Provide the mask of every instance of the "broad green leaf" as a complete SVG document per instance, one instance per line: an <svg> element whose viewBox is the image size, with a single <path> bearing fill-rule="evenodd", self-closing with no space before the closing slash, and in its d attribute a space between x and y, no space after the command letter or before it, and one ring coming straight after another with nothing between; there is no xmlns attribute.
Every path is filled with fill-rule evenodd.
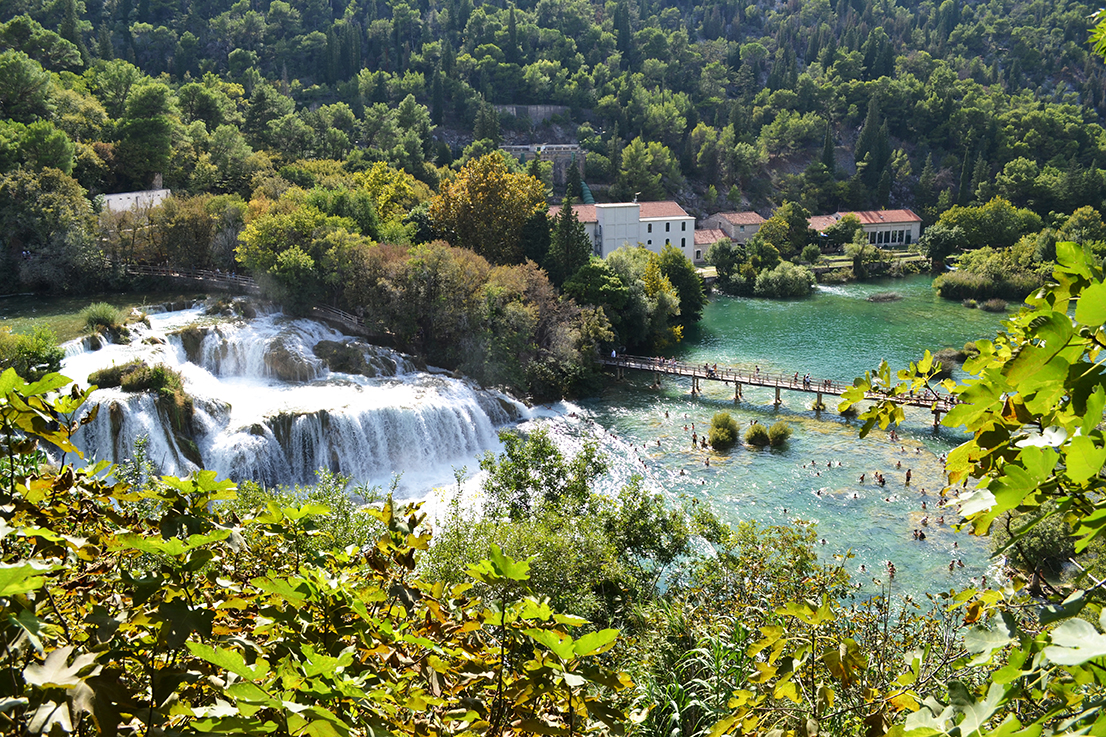
<svg viewBox="0 0 1106 737"><path fill-rule="evenodd" d="M1068 666L1079 665L1095 658L1106 656L1106 637L1098 632L1092 624L1081 619L1069 619L1060 624L1052 633L1052 644L1044 649L1044 655L1055 664Z"/></svg>
<svg viewBox="0 0 1106 737"><path fill-rule="evenodd" d="M567 661L573 658L574 652L574 641L570 636L553 632L548 630L536 629L524 629L525 633L535 641L543 645L555 654L563 661Z"/></svg>
<svg viewBox="0 0 1106 737"><path fill-rule="evenodd" d="M246 681L240 681L232 685L225 690L226 695L243 702L276 708L280 708L280 701L268 694L254 683L248 680Z"/></svg>
<svg viewBox="0 0 1106 737"><path fill-rule="evenodd" d="M1039 609L1038 616L1041 624L1046 626L1058 621L1076 616L1083 608L1085 604L1085 592L1080 590L1071 594L1059 605L1048 604Z"/></svg>
<svg viewBox="0 0 1106 737"><path fill-rule="evenodd" d="M1080 435L1071 439L1065 453L1065 459L1067 467L1067 476L1075 483L1080 484L1084 483L1099 472L1106 461L1106 447L1097 447L1092 439L1085 435Z"/></svg>
<svg viewBox="0 0 1106 737"><path fill-rule="evenodd" d="M0 564L0 597L9 597L30 592L42 587L46 578L41 574L57 570L61 566L42 566L30 563L9 564Z"/></svg>
<svg viewBox="0 0 1106 737"><path fill-rule="evenodd" d="M587 633L576 640L574 647L575 651L578 656L587 656L603 652L611 648L618 638L620 632L615 629L605 629L595 632Z"/></svg>
<svg viewBox="0 0 1106 737"><path fill-rule="evenodd" d="M967 650L978 656L971 662L977 665L987 662L994 651L1005 647L1015 641L1011 623L1002 618L996 618L991 627L973 627L964 634L964 643Z"/></svg>
<svg viewBox="0 0 1106 737"><path fill-rule="evenodd" d="M84 653L74 658L71 665L67 662L74 649L73 645L54 650L50 653L42 664L32 663L23 670L23 678L27 684L43 688L60 688L71 689L81 684L82 680L79 673L86 668L92 666L96 659L96 653ZM95 666L93 672L99 671L99 666Z"/></svg>
<svg viewBox="0 0 1106 737"><path fill-rule="evenodd" d="M242 654L235 650L217 648L201 643L189 641L185 644L192 654L227 671L235 674L242 678L253 681L262 678L269 671L269 663L260 657L252 666L248 664Z"/></svg>

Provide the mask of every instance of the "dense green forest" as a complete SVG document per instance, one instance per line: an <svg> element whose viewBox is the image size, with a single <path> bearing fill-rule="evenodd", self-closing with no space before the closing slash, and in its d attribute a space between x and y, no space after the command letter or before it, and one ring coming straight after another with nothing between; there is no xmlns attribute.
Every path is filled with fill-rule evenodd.
<svg viewBox="0 0 1106 737"><path fill-rule="evenodd" d="M1102 204L1106 83L1102 62L1086 46L1090 6L1071 2L790 2L785 4L606 2L470 3L332 3L105 2L6 0L0 5L2 60L3 167L28 159L70 172L89 193L147 188L157 172L174 191L252 194L257 175L303 158L384 159L434 186L442 166L462 157L474 140L497 142L504 133L529 130L530 122L496 114L486 105L505 103L560 104L569 110L557 119L563 136L578 139L589 152L586 179L617 196L679 197L692 205L768 206L789 198L816 212L894 205L916 206L932 222L941 209L1001 195L1042 215Z"/></svg>
<svg viewBox="0 0 1106 737"><path fill-rule="evenodd" d="M404 510L378 491L356 489L371 504L355 508L345 480L322 472L315 487L271 490L219 480L208 470L184 478L160 477L140 441L131 458L106 477L107 463L73 467L72 435L87 419L89 394L55 373L28 385L9 368L0 378L0 725L11 735L314 735L327 737L628 734L643 737L758 735L777 737L997 737L1102 734L1106 639L1101 586L1105 388L1100 363L1106 314L1106 284L1099 258L1069 242L1059 242L1052 282L993 340L979 340L965 368L977 381L952 387L959 400L944 422L970 435L948 458L949 489L976 535L1002 530L1001 542L1032 556L1060 544L1098 558L1082 589L1041 591L1042 582L1017 575L1001 588L945 592L929 601L854 600L845 556L820 562L812 525L729 527L701 503L674 510L634 478L614 497L593 488L607 461L592 443L566 456L544 431L503 435L504 452L481 460L486 516L457 504L432 528L417 504ZM842 407L864 400L861 434L903 420L903 407L889 399L869 404L871 394L900 397L936 386L938 366L929 354L895 375L886 364L855 382ZM43 452L49 446L67 454L54 464Z"/></svg>

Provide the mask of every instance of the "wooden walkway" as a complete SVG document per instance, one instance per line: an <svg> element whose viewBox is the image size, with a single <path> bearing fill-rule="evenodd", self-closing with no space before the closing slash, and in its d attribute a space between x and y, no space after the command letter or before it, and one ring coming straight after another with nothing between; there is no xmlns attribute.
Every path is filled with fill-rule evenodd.
<svg viewBox="0 0 1106 737"><path fill-rule="evenodd" d="M775 405L782 404L781 392L785 390L815 395L814 408L824 410L823 395L840 396L853 385L834 380L811 379L805 382L802 376L778 374L756 369L749 371L730 366L719 366L716 372L713 365L695 364L670 359L625 355L612 358L607 357L600 360L603 365L613 368L620 379L628 369L655 373L657 385L664 375L683 377L692 379L692 395L701 393L700 381L718 381L727 385L733 382L735 403L741 399L743 386L775 388ZM926 395L890 396L869 391L864 398L871 400L888 399L901 405L929 409L934 415L934 427L938 425L941 415L946 413L957 403L954 396L941 394L927 390Z"/></svg>
<svg viewBox="0 0 1106 737"><path fill-rule="evenodd" d="M126 269L128 274L187 280L205 288L259 295L262 291L256 281L250 277L216 270L184 268L138 264L127 264ZM319 305L312 307L311 317L334 325L353 334L365 337L388 337L386 336L373 336L367 329L362 319L355 315L333 307Z"/></svg>

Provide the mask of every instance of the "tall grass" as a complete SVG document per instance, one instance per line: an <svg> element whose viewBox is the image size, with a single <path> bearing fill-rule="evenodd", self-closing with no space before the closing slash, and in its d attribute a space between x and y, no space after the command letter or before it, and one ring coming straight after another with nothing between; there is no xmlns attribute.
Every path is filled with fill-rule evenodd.
<svg viewBox="0 0 1106 737"><path fill-rule="evenodd" d="M98 332L103 329L118 330L125 324L125 313L121 310L106 302L97 302L89 305L80 311L80 317L89 332Z"/></svg>

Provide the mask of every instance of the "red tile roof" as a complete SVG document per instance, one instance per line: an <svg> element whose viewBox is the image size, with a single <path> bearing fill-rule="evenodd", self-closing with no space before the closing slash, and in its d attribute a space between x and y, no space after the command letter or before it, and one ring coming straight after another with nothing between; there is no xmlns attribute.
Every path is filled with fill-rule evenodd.
<svg viewBox="0 0 1106 737"><path fill-rule="evenodd" d="M697 246L704 245L708 246L729 237L721 229L698 229L694 231L694 244Z"/></svg>
<svg viewBox="0 0 1106 737"><path fill-rule="evenodd" d="M874 224L883 224L915 222L921 222L921 218L909 209L899 209L895 210L861 211L852 212L860 221L864 225ZM849 213L838 213L842 216Z"/></svg>
<svg viewBox="0 0 1106 737"><path fill-rule="evenodd" d="M572 207L577 217L577 220L582 223L592 223L597 222L597 216L595 206L593 205L574 204ZM560 204L550 207L548 215L550 220L555 219L561 210Z"/></svg>
<svg viewBox="0 0 1106 737"><path fill-rule="evenodd" d="M723 218L730 223L736 225L760 225L767 221L756 212L748 211L746 212L732 212L718 213L717 216Z"/></svg>
<svg viewBox="0 0 1106 737"><path fill-rule="evenodd" d="M839 212L832 215L814 215L807 220L810 228L821 232L846 216L851 215L855 216L862 225L897 224L921 222L921 218L909 209Z"/></svg>
<svg viewBox="0 0 1106 737"><path fill-rule="evenodd" d="M689 216L678 203L671 201L663 201L659 202L640 202L640 219L667 218L687 218Z"/></svg>
<svg viewBox="0 0 1106 737"><path fill-rule="evenodd" d="M809 228L821 233L840 219L834 215L814 215L808 219Z"/></svg>

